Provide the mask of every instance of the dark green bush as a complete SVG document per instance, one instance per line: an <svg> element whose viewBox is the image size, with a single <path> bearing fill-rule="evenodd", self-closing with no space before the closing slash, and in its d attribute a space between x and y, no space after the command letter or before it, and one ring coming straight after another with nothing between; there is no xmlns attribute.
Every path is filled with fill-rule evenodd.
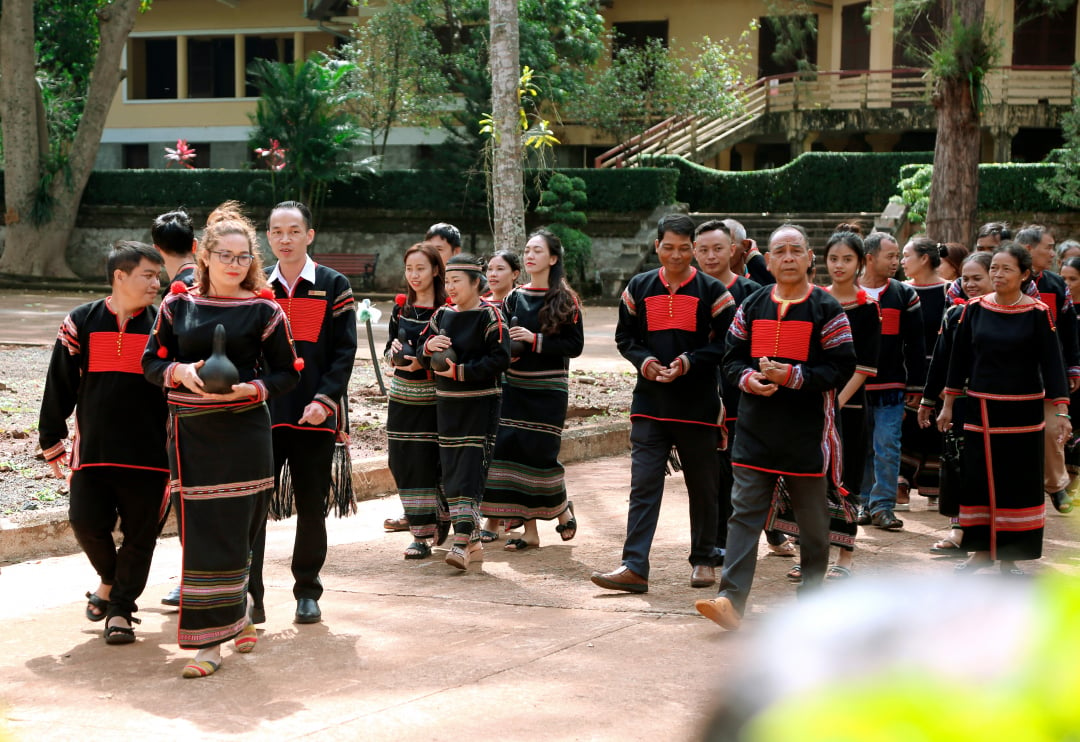
<svg viewBox="0 0 1080 742"><path fill-rule="evenodd" d="M804 154L780 168L743 172L717 171L694 164L682 158L669 156L652 158L651 165L676 168L680 173L676 200L688 203L691 211L722 213L768 212L852 212L881 210L894 193L901 165L933 161L931 152L898 153L843 153L821 152Z"/></svg>
<svg viewBox="0 0 1080 742"><path fill-rule="evenodd" d="M1006 163L1002 164L980 164L979 169L979 190L978 209L983 211L1028 212L1058 212L1071 210L1040 190L1037 185L1040 181L1050 178L1060 166L1049 163ZM901 177L909 177L916 169L912 166L903 166L900 171Z"/></svg>
<svg viewBox="0 0 1080 742"><path fill-rule="evenodd" d="M235 199L252 206L271 206L275 201L270 172L263 170L157 170L96 171L91 175L83 199L83 204L139 206L159 208L183 205L190 207L210 207L229 199ZM483 175L457 171L397 170L367 175L357 175L347 181L332 183L325 202L327 207L434 211L453 216L486 214L485 184ZM634 168L614 170L568 169L558 171L570 177L581 177L585 182L591 209L597 211L650 211L658 205L674 203L679 172L669 168ZM540 201L536 173L526 172L526 197L533 207ZM541 174L539 188L543 187L547 174Z"/></svg>

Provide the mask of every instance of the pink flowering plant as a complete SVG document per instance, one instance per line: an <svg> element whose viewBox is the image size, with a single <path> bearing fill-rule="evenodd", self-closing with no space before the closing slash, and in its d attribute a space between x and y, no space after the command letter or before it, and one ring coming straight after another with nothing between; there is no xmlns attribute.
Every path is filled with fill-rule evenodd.
<svg viewBox="0 0 1080 742"><path fill-rule="evenodd" d="M271 139L268 148L259 147L254 150L257 155L262 158L269 169L274 172L278 172L284 169L287 161L285 155L288 150L282 147L278 139Z"/></svg>
<svg viewBox="0 0 1080 742"><path fill-rule="evenodd" d="M196 150L188 145L188 142L184 139L177 139L176 149L165 147L165 153L166 167L170 167L174 163L178 163L189 169L194 169L193 162L196 156Z"/></svg>

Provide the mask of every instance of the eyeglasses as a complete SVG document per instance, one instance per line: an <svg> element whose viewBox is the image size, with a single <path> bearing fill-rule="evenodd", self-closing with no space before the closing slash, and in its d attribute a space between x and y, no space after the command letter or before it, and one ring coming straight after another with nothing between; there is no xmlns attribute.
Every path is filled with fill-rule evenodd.
<svg viewBox="0 0 1080 742"><path fill-rule="evenodd" d="M254 257L252 254L234 254L227 251L211 251L217 258L219 262L225 265L237 264L242 267L246 267L250 265Z"/></svg>

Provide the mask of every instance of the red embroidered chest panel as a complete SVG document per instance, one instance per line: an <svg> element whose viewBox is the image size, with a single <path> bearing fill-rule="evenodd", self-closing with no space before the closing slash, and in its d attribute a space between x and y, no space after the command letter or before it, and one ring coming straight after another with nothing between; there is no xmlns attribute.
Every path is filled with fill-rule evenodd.
<svg viewBox="0 0 1080 742"><path fill-rule="evenodd" d="M1056 324L1057 320L1057 295L1052 292L1040 292L1040 298L1043 303L1046 304L1049 309L1051 318Z"/></svg>
<svg viewBox="0 0 1080 742"><path fill-rule="evenodd" d="M141 360L148 338L147 334L111 332L91 332L89 340L89 354L88 369L90 373L105 372L123 372L143 375Z"/></svg>
<svg viewBox="0 0 1080 742"><path fill-rule="evenodd" d="M901 310L893 308L880 308L881 320L881 335L900 335L900 329Z"/></svg>
<svg viewBox="0 0 1080 742"><path fill-rule="evenodd" d="M319 338L326 310L326 301L322 299L296 298L278 298L277 300L288 318L294 339L298 341L317 342Z"/></svg>
<svg viewBox="0 0 1080 742"><path fill-rule="evenodd" d="M658 295L645 297L647 327L650 331L669 330L682 330L694 333L697 329L697 311L699 299L693 296L678 294L674 295Z"/></svg>
<svg viewBox="0 0 1080 742"><path fill-rule="evenodd" d="M767 357L772 358L783 358L803 362L809 359L810 342L813 332L813 323L806 321L757 319L752 321L751 338L751 354L753 358Z"/></svg>

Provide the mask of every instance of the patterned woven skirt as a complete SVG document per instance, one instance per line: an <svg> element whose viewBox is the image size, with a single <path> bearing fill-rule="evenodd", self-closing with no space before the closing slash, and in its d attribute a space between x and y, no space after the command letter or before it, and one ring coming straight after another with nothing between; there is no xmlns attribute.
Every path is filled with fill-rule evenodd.
<svg viewBox="0 0 1080 742"><path fill-rule="evenodd" d="M528 376L517 374L507 371L503 392L503 402L499 428L481 510L485 517L530 520L534 519L549 520L557 517L567 508L567 495L564 478L564 467L558 460L568 403L567 379L565 375Z"/></svg>
<svg viewBox="0 0 1080 742"><path fill-rule="evenodd" d="M450 512L456 544L479 541L479 506L482 499L496 433L499 423L500 395L496 390L484 392L465 392L457 396L453 393L440 393L438 403L439 456L442 475L442 487Z"/></svg>
<svg viewBox="0 0 1080 742"><path fill-rule="evenodd" d="M431 538L435 533L438 516L440 469L435 385L433 381L404 379L394 376L391 380L386 427L388 446L388 463L395 480L412 535L416 538Z"/></svg>
<svg viewBox="0 0 1080 742"><path fill-rule="evenodd" d="M991 559L1011 561L1041 558L1045 513L1045 497L1043 489L1044 445L1044 412L1042 399L1016 399L989 398L969 390L967 401L962 464L964 479L959 511L960 525L964 530L964 548L975 551L991 551Z"/></svg>
<svg viewBox="0 0 1080 742"><path fill-rule="evenodd" d="M235 637L245 626L251 545L260 526L264 523L274 484L270 418L265 403L232 407L198 407L172 406L174 436L170 443L171 488L179 495L184 538L178 643L182 649L197 649L218 645Z"/></svg>

